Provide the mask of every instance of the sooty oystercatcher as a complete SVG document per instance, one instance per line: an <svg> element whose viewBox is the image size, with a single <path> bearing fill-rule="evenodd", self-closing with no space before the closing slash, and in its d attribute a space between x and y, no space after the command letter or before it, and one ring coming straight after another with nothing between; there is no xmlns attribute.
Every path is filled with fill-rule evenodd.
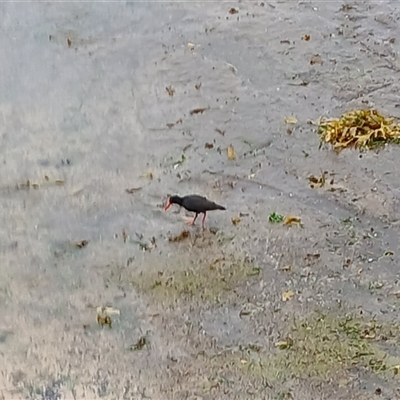
<svg viewBox="0 0 400 400"><path fill-rule="evenodd" d="M207 211L218 210L226 210L226 208L211 201L202 196L196 195L189 195L182 197L176 195L170 197L164 209L165 211L173 204L177 204L183 207L188 211L195 213L195 218L188 224L194 225L196 219L199 213L203 213L202 225L203 229Z"/></svg>

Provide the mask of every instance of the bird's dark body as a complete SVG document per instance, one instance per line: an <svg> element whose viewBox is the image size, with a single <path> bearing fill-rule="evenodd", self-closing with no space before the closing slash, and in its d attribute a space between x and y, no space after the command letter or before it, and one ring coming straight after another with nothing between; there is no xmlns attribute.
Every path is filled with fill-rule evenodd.
<svg viewBox="0 0 400 400"><path fill-rule="evenodd" d="M181 203L176 202L183 207L188 211L199 213L203 213L208 211L217 210L225 210L225 207L219 205L209 200L202 196L196 195L189 195L178 199L181 200ZM178 197L177 195L173 197ZM173 198L170 199L173 200Z"/></svg>
<svg viewBox="0 0 400 400"><path fill-rule="evenodd" d="M206 212L214 210L226 210L226 208L213 202L202 196L198 195L189 195L182 197L174 195L170 197L166 206L165 207L165 211L173 204L177 204L183 207L188 211L195 213L195 217L191 223L193 226L197 218L198 214L203 213L204 215L202 221L202 225L204 229L204 223L206 216Z"/></svg>

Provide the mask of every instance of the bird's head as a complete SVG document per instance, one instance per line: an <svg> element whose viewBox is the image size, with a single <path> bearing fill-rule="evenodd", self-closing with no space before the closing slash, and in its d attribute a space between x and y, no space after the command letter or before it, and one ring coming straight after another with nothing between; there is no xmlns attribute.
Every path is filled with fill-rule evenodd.
<svg viewBox="0 0 400 400"><path fill-rule="evenodd" d="M164 209L165 211L173 204L183 205L182 204L182 198L176 195L172 196L170 196L166 205Z"/></svg>

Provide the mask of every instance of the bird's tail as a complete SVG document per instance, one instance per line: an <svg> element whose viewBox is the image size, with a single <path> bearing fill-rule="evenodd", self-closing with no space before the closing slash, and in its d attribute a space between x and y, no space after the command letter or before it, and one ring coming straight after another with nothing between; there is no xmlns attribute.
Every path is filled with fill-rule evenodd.
<svg viewBox="0 0 400 400"><path fill-rule="evenodd" d="M226 208L220 205L216 204L216 209L219 210L226 210Z"/></svg>

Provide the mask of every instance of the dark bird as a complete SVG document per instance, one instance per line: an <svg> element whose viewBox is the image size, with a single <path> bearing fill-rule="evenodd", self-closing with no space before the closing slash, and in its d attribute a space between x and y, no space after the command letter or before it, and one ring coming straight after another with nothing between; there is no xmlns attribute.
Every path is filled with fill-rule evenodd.
<svg viewBox="0 0 400 400"><path fill-rule="evenodd" d="M195 217L189 224L193 226L197 218L198 214L203 213L202 225L203 229L207 211L218 210L226 210L226 208L211 201L202 196L196 195L189 195L182 197L176 195L170 197L164 209L166 211L173 204L177 204L183 207L188 211L195 213Z"/></svg>

